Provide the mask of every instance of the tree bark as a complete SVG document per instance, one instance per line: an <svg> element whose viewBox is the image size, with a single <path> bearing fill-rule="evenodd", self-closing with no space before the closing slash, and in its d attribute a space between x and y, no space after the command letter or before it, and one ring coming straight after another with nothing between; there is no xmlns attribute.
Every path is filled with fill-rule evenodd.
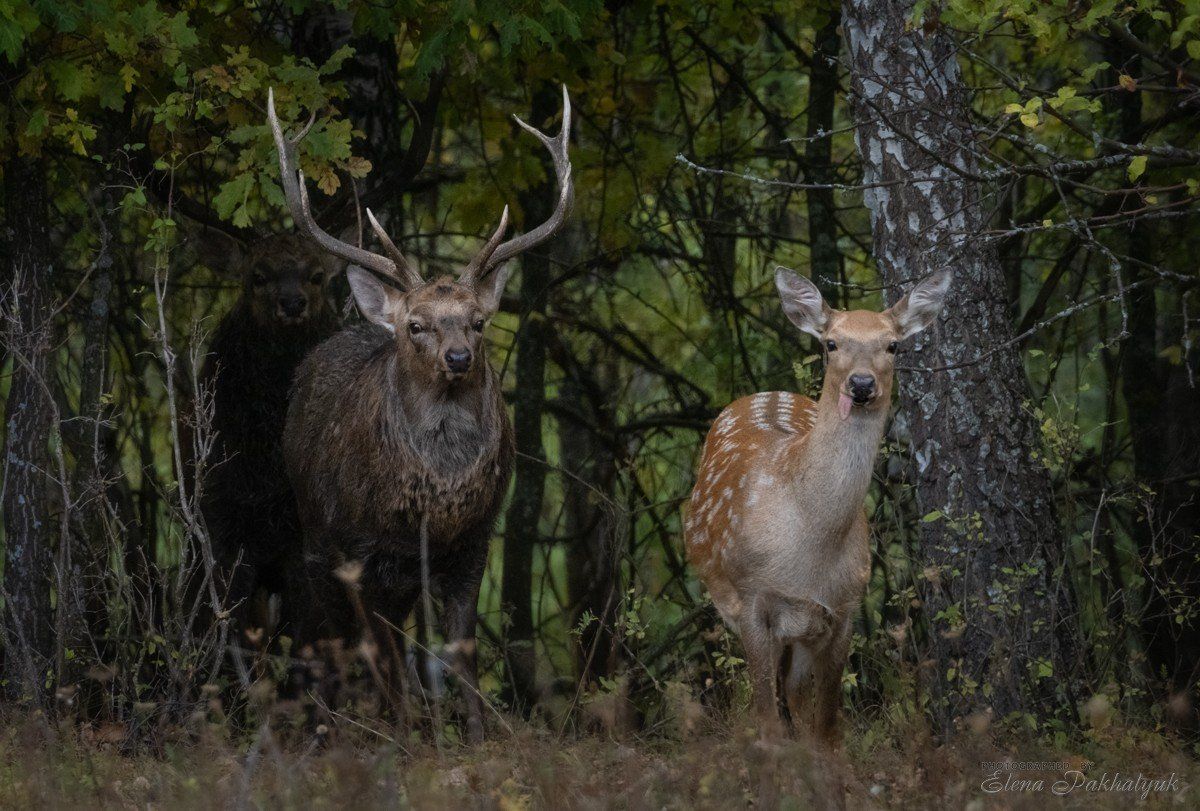
<svg viewBox="0 0 1200 811"><path fill-rule="evenodd" d="M8 695L15 700L42 703L45 698L46 674L53 661L52 544L56 533L47 497L52 465L49 442L55 429L50 370L51 334L50 282L52 271L50 256L45 168L40 159L16 156L8 159L4 170L6 230L11 275L4 300L7 352L13 372L6 407L6 438L3 499L5 542L4 600L4 670Z"/></svg>
<svg viewBox="0 0 1200 811"><path fill-rule="evenodd" d="M933 20L910 24L914 0L844 0L842 17L851 68L856 138L864 162L865 203L871 214L876 261L893 303L913 281L945 265L954 268L953 289L937 324L911 342L897 362L900 367L926 368L968 362L960 368L936 372L900 371L900 404L913 449L912 468L919 506L929 519L920 524L921 583L932 669L926 667L936 722L948 733L955 718L990 708L1000 717L1019 710L1043 718L1070 712L1075 643L1073 599L1062 573L1062 543L1049 475L1039 457L1039 427L1031 411L1031 393L1017 348L1005 343L1014 337L1004 276L993 248L973 238L986 225L977 185L970 178L977 170L967 93L959 73L954 45Z"/></svg>
<svg viewBox="0 0 1200 811"><path fill-rule="evenodd" d="M812 63L810 71L804 155L806 172L805 182L813 184L831 184L834 179L832 163L832 130L837 87L840 15L837 6L833 5L829 12L829 20L815 33ZM833 188L809 188L806 192L811 263L811 278L827 301L836 307L845 298L838 283L843 281L843 259L837 243L838 238Z"/></svg>
<svg viewBox="0 0 1200 811"><path fill-rule="evenodd" d="M1159 355L1160 328L1164 345L1181 344L1185 325L1176 324L1169 307L1159 317L1157 285L1149 285L1132 292L1126 300L1128 336L1122 345L1120 371L1137 479L1153 492L1143 503L1150 513L1134 523L1133 531L1148 581L1145 610L1141 627L1152 676L1170 692L1185 692L1195 685L1200 667L1200 619L1192 609L1200 598L1200 566L1196 558L1196 539L1200 531L1200 509L1195 488L1187 481L1200 471L1200 390L1190 384L1185 364L1171 364ZM1158 243L1152 222L1135 219L1126 235L1126 254L1139 260L1123 268L1126 284L1153 278L1141 263L1155 264ZM1142 93L1121 91L1111 94L1118 127L1117 137L1131 144L1140 141L1143 122ZM1117 74L1142 75L1142 57L1122 42L1109 40L1108 56L1113 65L1113 85ZM1194 732L1200 724L1194 705L1184 716L1172 719ZM1136 187L1125 198L1121 208L1133 211L1145 204ZM1147 20L1143 17L1132 25L1140 37Z"/></svg>
<svg viewBox="0 0 1200 811"><path fill-rule="evenodd" d="M110 541L106 516L116 500L119 475L114 436L105 399L111 372L109 361L110 321L116 289L114 281L114 236L119 226L119 202L115 191L121 186L115 167L109 164L103 171L93 204L99 246L87 274L90 284L91 299L81 320L82 349L79 364L79 403L74 419L64 425L64 437L75 463L70 489L72 499L69 571L63 573L67 594L57 599L59 646L73 648L107 638L108 592L104 581L108 572ZM107 121L107 155L128 139L128 130L115 115Z"/></svg>
<svg viewBox="0 0 1200 811"><path fill-rule="evenodd" d="M549 256L543 247L524 254L519 291L521 318L516 340L515 394L512 402L516 448L514 492L505 521L501 601L508 618L506 660L509 670L508 698L515 707L527 713L536 699L536 670L532 586L533 552L538 542L546 471L542 426L545 398L546 343L543 336L551 271ZM551 212L555 175L547 157L545 181L519 195L526 229L545 220ZM533 95L531 124L541 127L556 112L558 95L545 85Z"/></svg>
<svg viewBox="0 0 1200 811"><path fill-rule="evenodd" d="M564 378L559 387L560 399L565 409L597 427L592 430L581 420L562 415L558 418L564 498L564 533L567 537L567 572L571 628L577 628L583 616L592 619L581 630L575 645L576 673L583 684L591 684L614 673L618 654L613 633L617 610L621 597L613 510L604 502L611 501L616 472L613 454L604 441L592 433L607 421L603 412L607 405L595 369L570 358L563 366Z"/></svg>

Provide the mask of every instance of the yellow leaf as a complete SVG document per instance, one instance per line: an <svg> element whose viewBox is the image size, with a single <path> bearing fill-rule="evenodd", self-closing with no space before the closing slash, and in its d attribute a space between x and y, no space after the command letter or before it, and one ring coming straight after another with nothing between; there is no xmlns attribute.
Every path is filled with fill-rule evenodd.
<svg viewBox="0 0 1200 811"><path fill-rule="evenodd" d="M340 180L335 172L327 166L321 166L314 174L314 179L319 189L328 195L332 195L337 191L340 186Z"/></svg>
<svg viewBox="0 0 1200 811"><path fill-rule="evenodd" d="M1134 92L1137 88L1137 82L1134 78L1127 74L1120 74L1118 78L1119 85L1128 92Z"/></svg>
<svg viewBox="0 0 1200 811"><path fill-rule="evenodd" d="M351 177L358 178L364 177L372 170L372 163L365 158L358 156L352 156L346 162L346 171Z"/></svg>
<svg viewBox="0 0 1200 811"><path fill-rule="evenodd" d="M1053 226L1053 220L1048 218L1042 221L1042 226L1047 228Z"/></svg>
<svg viewBox="0 0 1200 811"><path fill-rule="evenodd" d="M1180 365L1183 357L1182 348L1178 345L1172 345L1163 349L1158 352L1158 356L1167 360L1172 365Z"/></svg>
<svg viewBox="0 0 1200 811"><path fill-rule="evenodd" d="M1011 103L1006 105L1004 109L1004 113L1010 115L1022 112L1024 107L1018 103Z"/></svg>
<svg viewBox="0 0 1200 811"><path fill-rule="evenodd" d="M1038 113L1024 113L1019 117L1022 123L1029 128L1034 128L1040 123L1040 119Z"/></svg>
<svg viewBox="0 0 1200 811"><path fill-rule="evenodd" d="M126 93L132 92L135 80L139 75L138 71L130 65L126 64L121 68L120 73L124 83L124 88Z"/></svg>

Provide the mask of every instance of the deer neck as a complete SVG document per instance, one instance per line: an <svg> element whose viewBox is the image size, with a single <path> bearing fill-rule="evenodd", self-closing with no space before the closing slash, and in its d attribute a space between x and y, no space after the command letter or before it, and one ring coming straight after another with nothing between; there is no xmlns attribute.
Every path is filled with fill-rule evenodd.
<svg viewBox="0 0 1200 811"><path fill-rule="evenodd" d="M785 473L795 489L796 498L807 507L806 512L823 518L823 523L836 533L843 531L862 510L887 420L888 408L887 397L867 407L852 407L844 419L839 408L840 381L827 379L817 404L817 412L811 431L796 440L786 457L789 468Z"/></svg>
<svg viewBox="0 0 1200 811"><path fill-rule="evenodd" d="M439 374L432 374L418 362L399 355L389 368L389 388L393 393L394 430L404 441L430 468L443 475L449 476L472 467L489 449L496 434L493 416L494 382L488 365L480 364L463 380L449 381Z"/></svg>

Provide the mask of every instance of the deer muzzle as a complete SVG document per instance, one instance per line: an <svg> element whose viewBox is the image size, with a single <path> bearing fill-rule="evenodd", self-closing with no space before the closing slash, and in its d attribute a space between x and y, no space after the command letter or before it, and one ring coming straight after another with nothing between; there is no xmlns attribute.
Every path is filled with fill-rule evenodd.
<svg viewBox="0 0 1200 811"><path fill-rule="evenodd" d="M445 352L444 359L447 371L453 376L466 374L471 369L472 355L469 349L452 349Z"/></svg>

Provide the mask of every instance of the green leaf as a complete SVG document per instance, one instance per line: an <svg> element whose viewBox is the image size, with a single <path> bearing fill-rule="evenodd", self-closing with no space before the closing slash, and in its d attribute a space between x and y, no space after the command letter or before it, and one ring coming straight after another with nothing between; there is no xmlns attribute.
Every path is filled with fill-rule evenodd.
<svg viewBox="0 0 1200 811"><path fill-rule="evenodd" d="M1132 182L1137 180L1145 171L1148 159L1147 155L1140 155L1135 157L1131 160L1127 170L1128 179Z"/></svg>
<svg viewBox="0 0 1200 811"><path fill-rule="evenodd" d="M213 199L213 204L219 216L223 219L230 221L239 227L249 227L250 220L247 204L250 193L255 185L255 175L247 173L242 174L223 184Z"/></svg>
<svg viewBox="0 0 1200 811"><path fill-rule="evenodd" d="M42 135L49 125L49 116L48 112L45 108L39 107L32 112L26 126L25 133L30 136L35 137Z"/></svg>
<svg viewBox="0 0 1200 811"><path fill-rule="evenodd" d="M189 24L187 13L182 11L171 17L167 28L176 46L181 49L188 49L196 46L199 42L199 37Z"/></svg>
<svg viewBox="0 0 1200 811"><path fill-rule="evenodd" d="M65 60L57 60L47 64L47 72L63 98L69 101L78 101L83 97L86 87L88 77L86 73L73 63Z"/></svg>
<svg viewBox="0 0 1200 811"><path fill-rule="evenodd" d="M1096 74L1101 71L1109 69L1111 67L1110 63L1106 61L1102 61L1090 65L1082 71L1081 75L1085 82L1092 82Z"/></svg>
<svg viewBox="0 0 1200 811"><path fill-rule="evenodd" d="M5 55L10 63L15 65L25 49L27 36L38 28L40 20L36 11L28 3L5 3L0 6L0 52Z"/></svg>

